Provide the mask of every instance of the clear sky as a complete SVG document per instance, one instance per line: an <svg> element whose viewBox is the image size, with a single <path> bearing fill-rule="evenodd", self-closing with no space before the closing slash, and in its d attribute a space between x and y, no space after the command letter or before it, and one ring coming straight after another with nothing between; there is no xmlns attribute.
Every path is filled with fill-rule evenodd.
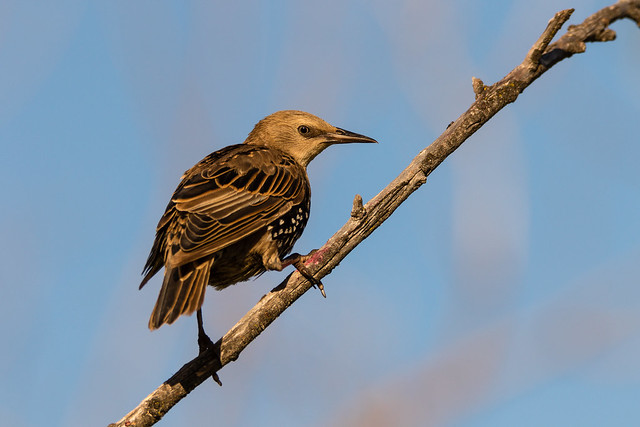
<svg viewBox="0 0 640 427"><path fill-rule="evenodd" d="M572 24L610 3L606 0L465 2L403 0L231 2L106 1L6 2L0 4L0 177L4 183L0 224L0 344L0 424L16 426L100 426L118 420L197 353L195 317L185 317L152 333L145 327L160 286L159 276L138 292L140 276L160 216L183 171L214 150L243 140L257 120L279 109L307 110L338 126L376 138L380 145L332 147L309 166L313 195L311 219L295 250L303 253L322 245L348 218L354 194L370 199L473 102L472 75L492 84L518 64L556 11L575 6ZM638 125L640 114L640 30L630 22L619 22L616 42L595 45L552 69L455 152L403 206L324 280L328 299L312 289L221 372L222 389L209 380L171 410L160 425L227 426L449 426L640 425L640 183ZM289 272L272 272L223 292L209 290L203 307L207 329L215 341Z"/></svg>

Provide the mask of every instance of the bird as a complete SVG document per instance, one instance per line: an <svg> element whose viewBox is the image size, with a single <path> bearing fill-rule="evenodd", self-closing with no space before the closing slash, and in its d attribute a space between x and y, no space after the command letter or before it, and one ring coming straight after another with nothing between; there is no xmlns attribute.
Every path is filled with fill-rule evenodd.
<svg viewBox="0 0 640 427"><path fill-rule="evenodd" d="M325 149L334 144L357 143L377 143L375 139L336 127L309 113L295 110L282 110L269 115L258 122L243 143L228 146L210 154L184 173L157 225L155 239L143 270L140 289L164 267L164 275L159 295L147 326L152 330L174 322L182 315L197 313L199 343L201 352L213 344L204 331L201 309L207 285L219 290L271 270L280 271L288 265L294 265L307 280L323 289L321 283L312 277L303 264L309 255L289 254L305 228L310 214L311 188L306 169L310 162Z"/></svg>

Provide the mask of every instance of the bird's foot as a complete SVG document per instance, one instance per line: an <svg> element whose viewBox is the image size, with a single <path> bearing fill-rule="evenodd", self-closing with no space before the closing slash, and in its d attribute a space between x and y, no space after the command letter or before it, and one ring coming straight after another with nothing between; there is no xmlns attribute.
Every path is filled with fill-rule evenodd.
<svg viewBox="0 0 640 427"><path fill-rule="evenodd" d="M210 349L216 346L205 332L203 326L202 314L200 308L197 312L198 330L198 336L199 356ZM211 374L213 380L220 386L222 386L221 381L216 371L213 371Z"/></svg>
<svg viewBox="0 0 640 427"><path fill-rule="evenodd" d="M206 333L205 334L203 330L200 330L198 336L199 355L214 347L214 343L212 341Z"/></svg>
<svg viewBox="0 0 640 427"><path fill-rule="evenodd" d="M314 288L317 286L321 293L324 298L326 298L326 294L322 282L314 277L306 267L304 263L314 255L318 250L313 250L308 254L303 256L297 253L294 253L288 256L282 261L283 267L289 265L293 265L303 277L311 283Z"/></svg>

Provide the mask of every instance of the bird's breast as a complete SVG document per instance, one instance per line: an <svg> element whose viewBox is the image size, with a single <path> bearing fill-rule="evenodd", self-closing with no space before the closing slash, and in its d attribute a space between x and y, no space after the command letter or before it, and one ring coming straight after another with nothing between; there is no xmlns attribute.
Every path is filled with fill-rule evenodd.
<svg viewBox="0 0 640 427"><path fill-rule="evenodd" d="M302 204L294 205L290 210L268 225L267 229L270 234L273 241L277 243L279 255L282 257L291 251L295 243L302 234L309 218L310 206L310 199L305 199Z"/></svg>

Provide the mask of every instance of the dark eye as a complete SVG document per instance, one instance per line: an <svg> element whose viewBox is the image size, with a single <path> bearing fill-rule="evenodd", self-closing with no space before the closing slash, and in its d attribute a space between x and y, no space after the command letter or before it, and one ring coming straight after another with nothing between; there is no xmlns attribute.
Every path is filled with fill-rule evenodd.
<svg viewBox="0 0 640 427"><path fill-rule="evenodd" d="M302 125L298 127L298 131L301 135L305 135L310 133L310 128L304 125Z"/></svg>

